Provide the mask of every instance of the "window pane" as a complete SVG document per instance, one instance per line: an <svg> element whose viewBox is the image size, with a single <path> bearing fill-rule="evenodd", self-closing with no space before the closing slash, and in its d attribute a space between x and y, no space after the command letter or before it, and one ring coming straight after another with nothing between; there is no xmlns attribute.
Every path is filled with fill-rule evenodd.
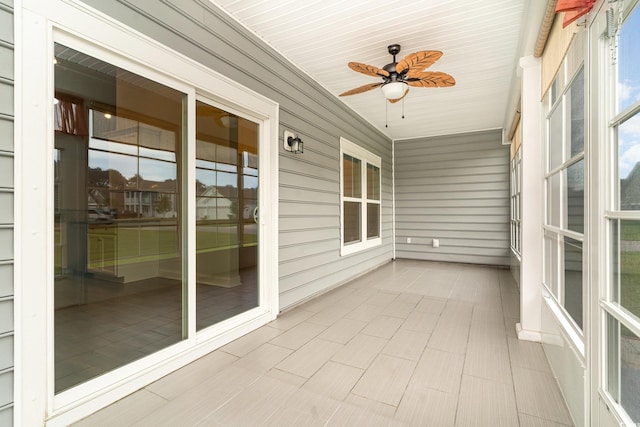
<svg viewBox="0 0 640 427"><path fill-rule="evenodd" d="M618 147L618 163L620 210L640 210L640 167L637 167L640 160L640 138L638 138L638 129L640 129L640 114L636 114L631 118L623 123L617 128Z"/></svg>
<svg viewBox="0 0 640 427"><path fill-rule="evenodd" d="M583 303L582 280L582 243L578 241L565 237L564 250L564 285L565 289L564 302L564 307L579 327L582 329L583 321Z"/></svg>
<svg viewBox="0 0 640 427"><path fill-rule="evenodd" d="M607 385L609 393L622 406L633 422L640 423L640 386L640 338L610 315L607 315Z"/></svg>
<svg viewBox="0 0 640 427"><path fill-rule="evenodd" d="M567 229L581 233L584 233L584 160L580 160L567 168L567 189L565 197L566 214Z"/></svg>
<svg viewBox="0 0 640 427"><path fill-rule="evenodd" d="M356 202L344 202L344 214L343 218L344 224L343 223L344 235L344 244L352 243L361 241L361 204Z"/></svg>
<svg viewBox="0 0 640 427"><path fill-rule="evenodd" d="M606 382L607 390L616 402L620 402L620 398L619 357L619 331L620 325L618 321L609 314L606 314L606 350L607 354L606 359Z"/></svg>
<svg viewBox="0 0 640 427"><path fill-rule="evenodd" d="M258 187L258 125L200 101L196 101L196 179L196 192L199 196L196 200L196 329L201 330L257 306L259 302L257 263L258 246L257 225L254 220L257 205Z"/></svg>
<svg viewBox="0 0 640 427"><path fill-rule="evenodd" d="M358 198L362 197L361 182L361 161L349 155L345 154L343 159L344 189L344 197L351 197Z"/></svg>
<svg viewBox="0 0 640 427"><path fill-rule="evenodd" d="M556 234L547 231L544 238L545 264L545 282L547 286L551 291L553 295L557 298L559 297L558 286L558 242Z"/></svg>
<svg viewBox="0 0 640 427"><path fill-rule="evenodd" d="M567 106L568 110L567 115L570 119L569 125L570 129L570 145L567 149L570 158L584 151L584 69L581 68L574 80L567 94L570 101Z"/></svg>
<svg viewBox="0 0 640 427"><path fill-rule="evenodd" d="M640 28L640 8L636 8L624 23L620 31L618 46L618 81L617 85L618 107L618 112L621 112L640 100L640 76L638 72L638 67L637 60L640 56Z"/></svg>
<svg viewBox="0 0 640 427"><path fill-rule="evenodd" d="M613 248L613 258L618 260L619 264L617 273L618 277L613 278L614 284L619 282L619 288L616 293L617 298L616 301L640 319L640 221L624 220L618 221L619 235L619 244Z"/></svg>
<svg viewBox="0 0 640 427"><path fill-rule="evenodd" d="M550 171L559 166L563 161L562 157L563 147L563 124L562 103L560 103L551 114L548 121L549 127L548 150L548 170Z"/></svg>
<svg viewBox="0 0 640 427"><path fill-rule="evenodd" d="M367 206L367 238L371 238L380 237L380 204L368 203Z"/></svg>
<svg viewBox="0 0 640 427"><path fill-rule="evenodd" d="M557 227L561 226L560 222L561 216L560 217L561 199L561 171L547 178L547 224Z"/></svg>
<svg viewBox="0 0 640 427"><path fill-rule="evenodd" d="M373 200L380 200L380 169L373 165L367 163L367 198Z"/></svg>
<svg viewBox="0 0 640 427"><path fill-rule="evenodd" d="M620 326L620 402L627 413L635 423L640 423L640 338L623 325Z"/></svg>
<svg viewBox="0 0 640 427"><path fill-rule="evenodd" d="M63 391L186 339L186 316L183 310L184 287L181 237L183 232L181 181L182 176L185 94L146 78L56 43L55 94L54 118L57 173L55 187L55 199L59 208L54 218L54 239L56 246L54 289L54 334L55 392Z"/></svg>

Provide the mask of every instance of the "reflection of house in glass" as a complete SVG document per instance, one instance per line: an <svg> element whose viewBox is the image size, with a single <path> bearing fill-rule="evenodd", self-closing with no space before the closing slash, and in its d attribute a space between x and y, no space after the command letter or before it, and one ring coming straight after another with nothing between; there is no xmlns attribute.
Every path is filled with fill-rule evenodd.
<svg viewBox="0 0 640 427"><path fill-rule="evenodd" d="M196 220L227 220L235 216L234 205L237 211L237 200L235 203L230 199L223 196L217 187L209 187L197 198L196 205Z"/></svg>
<svg viewBox="0 0 640 427"><path fill-rule="evenodd" d="M176 185L174 180L157 183L152 183L148 181L146 187L154 190L130 190L124 191L124 211L130 213L135 213L139 217L174 218L177 216L177 201L174 192Z"/></svg>

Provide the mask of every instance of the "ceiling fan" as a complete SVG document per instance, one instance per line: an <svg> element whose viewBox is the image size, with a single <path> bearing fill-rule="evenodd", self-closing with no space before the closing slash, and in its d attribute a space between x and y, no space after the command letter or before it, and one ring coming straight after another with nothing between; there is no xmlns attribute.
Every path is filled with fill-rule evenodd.
<svg viewBox="0 0 640 427"><path fill-rule="evenodd" d="M349 62L348 66L353 70L370 76L382 78L382 82L364 85L345 92L339 96L347 96L362 93L380 87L388 101L392 103L398 102L408 94L409 90L408 86L419 87L447 87L455 85L455 79L448 73L423 71L433 64L442 56L442 52L429 50L416 52L408 55L396 63L396 56L402 48L399 44L388 45L388 51L393 57L393 61L382 68L356 62Z"/></svg>

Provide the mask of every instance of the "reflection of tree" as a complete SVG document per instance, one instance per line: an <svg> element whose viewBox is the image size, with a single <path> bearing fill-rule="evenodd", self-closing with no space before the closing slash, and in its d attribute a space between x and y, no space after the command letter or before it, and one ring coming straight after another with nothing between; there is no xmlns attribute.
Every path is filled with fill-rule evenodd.
<svg viewBox="0 0 640 427"><path fill-rule="evenodd" d="M163 195L157 200L155 209L157 213L161 215L171 210L171 200L165 195Z"/></svg>
<svg viewBox="0 0 640 427"><path fill-rule="evenodd" d="M229 209L230 209L230 213L228 215L229 219L233 220L238 218L238 200L236 199L231 199L231 203Z"/></svg>
<svg viewBox="0 0 640 427"><path fill-rule="evenodd" d="M95 168L89 168L88 173L88 183L90 187L117 188L123 188L127 182L127 180L119 171L112 169L103 170L99 167Z"/></svg>

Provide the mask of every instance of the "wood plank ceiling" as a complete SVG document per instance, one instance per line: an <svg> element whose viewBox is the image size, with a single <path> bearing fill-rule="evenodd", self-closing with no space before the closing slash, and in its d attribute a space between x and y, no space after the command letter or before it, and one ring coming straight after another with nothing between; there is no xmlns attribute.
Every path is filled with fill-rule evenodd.
<svg viewBox="0 0 640 427"><path fill-rule="evenodd" d="M456 78L456 86L448 88L412 88L404 103L388 104L379 89L341 98L347 105L391 138L402 139L508 127L513 111L508 111L514 89L518 87L517 67L520 56L532 53L523 51L528 33L537 31L541 14L537 9L544 10L546 2L538 0L374 0L212 0L335 95L357 86L378 82L377 78L354 72L347 67L349 60L381 67L393 60L386 49L389 44L397 43L403 46L397 60L418 50L440 50L445 54L428 71L444 71Z"/></svg>

